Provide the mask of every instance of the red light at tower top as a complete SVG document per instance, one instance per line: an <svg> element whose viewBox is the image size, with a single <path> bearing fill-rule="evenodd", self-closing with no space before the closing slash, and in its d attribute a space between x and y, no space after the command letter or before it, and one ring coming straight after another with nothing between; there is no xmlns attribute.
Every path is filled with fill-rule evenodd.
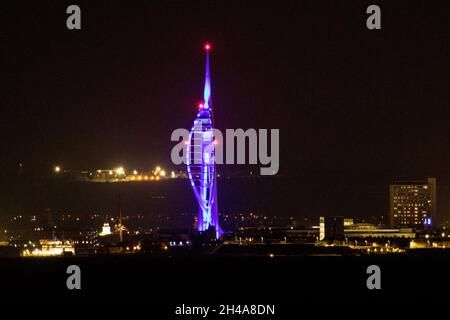
<svg viewBox="0 0 450 320"><path fill-rule="evenodd" d="M207 51L211 50L212 47L210 43L206 43L204 46L204 49Z"/></svg>

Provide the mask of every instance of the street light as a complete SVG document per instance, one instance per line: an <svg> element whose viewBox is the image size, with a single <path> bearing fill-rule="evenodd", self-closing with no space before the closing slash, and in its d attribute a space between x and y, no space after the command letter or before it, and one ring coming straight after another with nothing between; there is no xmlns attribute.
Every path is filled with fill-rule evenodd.
<svg viewBox="0 0 450 320"><path fill-rule="evenodd" d="M57 173L59 173L61 171L61 167L59 166L55 166L54 168L54 172Z"/></svg>

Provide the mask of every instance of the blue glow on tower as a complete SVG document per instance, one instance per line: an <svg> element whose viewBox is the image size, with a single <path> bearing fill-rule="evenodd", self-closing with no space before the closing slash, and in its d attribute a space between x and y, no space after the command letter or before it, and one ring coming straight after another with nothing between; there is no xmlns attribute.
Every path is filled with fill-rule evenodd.
<svg viewBox="0 0 450 320"><path fill-rule="evenodd" d="M222 235L222 231L219 225L219 219L217 201L217 191L215 157L212 108L211 101L211 86L210 81L209 58L210 44L205 44L206 56L205 78L204 91L204 101L199 106L199 110L195 119L189 135L187 150L187 169L190 182L199 207L198 222L198 231L202 232L215 227L216 239Z"/></svg>

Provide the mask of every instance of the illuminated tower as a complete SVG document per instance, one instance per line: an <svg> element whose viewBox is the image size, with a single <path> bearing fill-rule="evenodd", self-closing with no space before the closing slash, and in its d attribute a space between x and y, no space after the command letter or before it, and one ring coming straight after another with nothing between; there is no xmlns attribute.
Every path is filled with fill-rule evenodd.
<svg viewBox="0 0 450 320"><path fill-rule="evenodd" d="M205 79L204 90L204 101L199 104L199 110L189 135L187 146L187 169L190 182L192 187L199 207L198 222L198 231L202 232L215 227L216 238L220 238L222 231L219 226L219 222L217 196L216 169L214 160L215 156L215 151L214 146L216 142L213 133L213 118L211 100L211 92L209 62L209 52L211 48L210 44L205 44L206 58Z"/></svg>

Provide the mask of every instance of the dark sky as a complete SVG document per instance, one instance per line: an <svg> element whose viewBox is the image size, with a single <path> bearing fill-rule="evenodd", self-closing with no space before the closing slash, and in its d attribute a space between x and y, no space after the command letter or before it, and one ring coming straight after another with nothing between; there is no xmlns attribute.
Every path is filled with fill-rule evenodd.
<svg viewBox="0 0 450 320"><path fill-rule="evenodd" d="M327 197L341 187L348 191L367 188L384 199L387 184L397 176L436 176L441 186L450 185L449 38L449 4L441 1L296 1L43 1L1 3L2 96L0 120L2 170L12 170L20 161L33 170L46 170L58 162L67 168L104 168L122 164L128 167L148 168L156 163L170 164L170 133L176 128L190 126L202 93L204 57L201 47L205 41L212 41L212 82L216 124L218 128L280 128L280 174L297 176L304 189L313 184L319 197ZM65 26L67 5L77 3L82 9L82 31L68 31ZM382 8L382 30L370 31L365 27L367 5L377 3ZM344 208L352 205L353 198L347 198Z"/></svg>

